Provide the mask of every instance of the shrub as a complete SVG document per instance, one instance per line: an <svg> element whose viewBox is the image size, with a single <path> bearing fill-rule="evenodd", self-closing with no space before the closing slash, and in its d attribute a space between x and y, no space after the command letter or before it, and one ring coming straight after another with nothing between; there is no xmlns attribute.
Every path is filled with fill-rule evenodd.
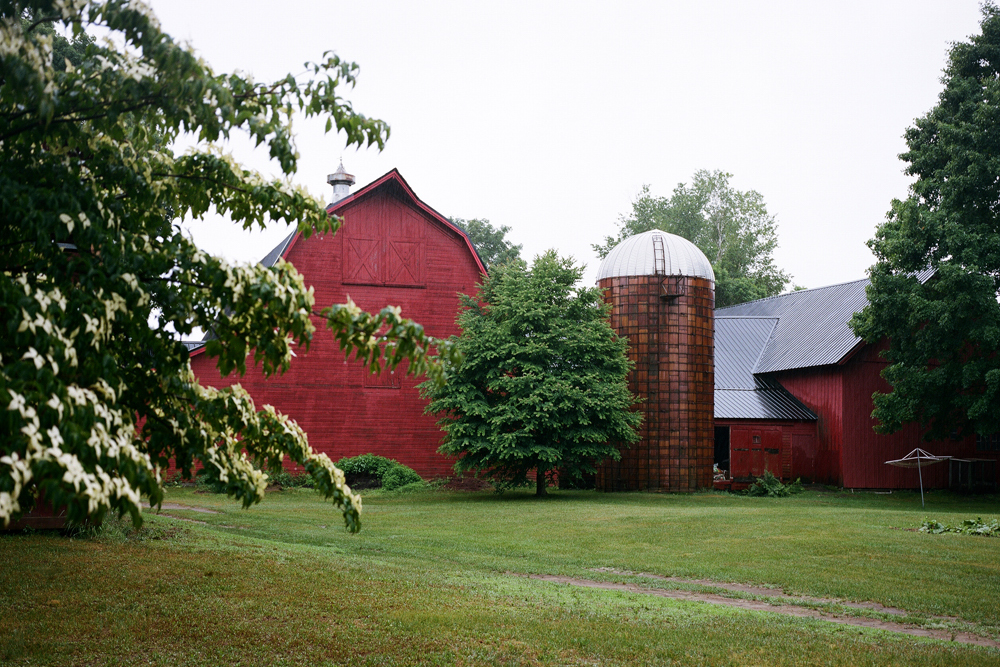
<svg viewBox="0 0 1000 667"><path fill-rule="evenodd" d="M745 491L746 495L758 497L785 497L804 491L800 479L796 479L792 484L785 485L769 471L765 470L762 476L756 479L752 485Z"/></svg>
<svg viewBox="0 0 1000 667"><path fill-rule="evenodd" d="M349 486L361 488L360 484L369 485L375 488L383 488L387 490L394 490L423 481L421 477L412 469L394 460L368 453L355 457L342 459L335 464L344 472Z"/></svg>
<svg viewBox="0 0 1000 667"><path fill-rule="evenodd" d="M388 470L381 479L383 488L387 490L394 490L407 485L424 481L416 472L410 468L401 464L397 464Z"/></svg>
<svg viewBox="0 0 1000 667"><path fill-rule="evenodd" d="M169 539L178 529L171 529L162 525L153 525L149 522L145 522L138 528L134 527L128 515L121 516L107 515L100 524L88 523L69 523L63 530L63 534L74 539L94 540L119 544L129 542Z"/></svg>
<svg viewBox="0 0 1000 667"><path fill-rule="evenodd" d="M293 474L283 469L268 472L268 485L276 484L284 488L313 488L314 484L312 477L307 473Z"/></svg>
<svg viewBox="0 0 1000 667"><path fill-rule="evenodd" d="M397 462L386 458L369 453L350 458L344 458L337 462L336 466L342 470L346 476L359 475L367 475L381 479L390 468L394 465L402 465Z"/></svg>

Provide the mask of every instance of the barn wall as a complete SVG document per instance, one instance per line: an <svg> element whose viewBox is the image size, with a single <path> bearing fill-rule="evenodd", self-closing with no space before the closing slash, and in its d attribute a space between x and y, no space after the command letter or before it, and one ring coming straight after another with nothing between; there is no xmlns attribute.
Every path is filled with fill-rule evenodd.
<svg viewBox="0 0 1000 667"><path fill-rule="evenodd" d="M841 452L843 440L842 418L844 393L841 368L834 365L778 372L775 377L790 393L817 414L815 447L810 461L808 443L800 442L800 461L794 474L819 482L839 485L843 483L843 474L841 464Z"/></svg>
<svg viewBox="0 0 1000 667"><path fill-rule="evenodd" d="M922 441L923 430L915 423L907 424L897 433L886 435L876 434L873 429L875 423L871 416L873 409L872 394L876 391L888 393L892 387L879 375L887 363L877 355L886 345L867 346L847 362L844 367L843 466L845 487L855 488L895 489L919 488L918 470L885 465L885 461L901 458L917 447L939 456L953 456L961 458L998 458L996 453L976 452L974 436L961 439L930 442ZM948 463L941 463L922 469L924 488L945 488L948 484Z"/></svg>
<svg viewBox="0 0 1000 667"><path fill-rule="evenodd" d="M716 419L715 426L728 426L730 430L730 455L731 475L737 477L733 473L733 443L749 442L749 449L754 450L753 436L759 433L761 437L760 449L766 449L774 436L780 444L778 456L764 452L760 454L759 461L755 459L753 451L750 455L750 472L757 477L763 472L762 467L758 472L754 472L755 465L765 467L783 480L790 481L800 478L807 482L813 481L815 474L815 463L817 443L817 430L815 422L808 422L773 420L754 420Z"/></svg>
<svg viewBox="0 0 1000 667"><path fill-rule="evenodd" d="M352 298L363 310L376 311L387 305L400 305L404 316L421 323L429 335L442 338L457 333L458 293L474 294L481 270L463 238L411 204L403 189L391 182L362 197L357 197L336 211L345 221L337 235L315 235L307 239L299 237L286 256L314 289L318 309ZM451 475L453 461L436 452L443 436L433 416L422 414L426 404L415 387L420 381L399 371L373 376L355 361L347 361L320 318L313 318L317 329L309 352L298 351L289 371L281 376L265 380L257 369L249 368L246 377L219 379L213 361L202 354L192 360L195 371L203 383L221 387L239 381L259 405L268 404L295 419L308 435L311 446L334 459L371 452L401 461L425 477Z"/></svg>

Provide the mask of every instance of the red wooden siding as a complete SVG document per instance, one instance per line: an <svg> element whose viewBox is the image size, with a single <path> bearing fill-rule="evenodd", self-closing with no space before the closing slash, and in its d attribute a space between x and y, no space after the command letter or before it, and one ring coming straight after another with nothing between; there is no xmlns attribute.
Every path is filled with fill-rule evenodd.
<svg viewBox="0 0 1000 667"><path fill-rule="evenodd" d="M871 417L873 407L872 394L876 391L886 393L892 389L879 374L886 365L877 353L886 345L865 347L843 366L845 392L843 423L843 486L851 488L917 488L919 483L917 470L885 465L885 461L901 458L918 446L936 455L970 458L997 458L997 453L975 452L975 436L954 440L927 442L922 440L922 429L916 424L907 424L898 432L888 435L876 434L873 429L874 421ZM923 480L925 488L943 488L948 486L948 462L923 468Z"/></svg>
<svg viewBox="0 0 1000 667"><path fill-rule="evenodd" d="M307 239L299 237L284 257L304 276L307 285L313 286L318 309L352 298L363 310L376 311L387 305L400 305L404 316L421 323L428 334L441 338L457 333L458 293L474 293L483 268L463 235L416 198L395 171L342 202L334 211L345 219L337 235L315 235ZM203 354L191 359L194 370L203 383L220 387L238 381L248 390L258 407L268 403L296 420L309 436L311 446L334 459L371 452L401 461L425 477L450 475L452 462L436 452L443 436L433 416L422 414L426 404L415 387L421 380L404 375L403 369L372 376L358 363L346 360L319 318L313 318L317 331L309 353L299 352L287 374L266 380L252 367L243 378L219 378L213 360Z"/></svg>
<svg viewBox="0 0 1000 667"><path fill-rule="evenodd" d="M800 457L803 468L793 465L792 475L810 478L819 483L843 484L840 455L842 443L843 388L841 368L826 366L777 373L776 378L784 387L817 415L815 445L812 457L804 447L808 446L805 440L799 439Z"/></svg>
<svg viewBox="0 0 1000 667"><path fill-rule="evenodd" d="M997 460L998 453L976 452L974 437L934 442L922 442L922 431L917 424L908 424L895 434L881 435L874 432L872 395L875 391L886 392L891 388L879 375L886 363L877 355L882 346L863 346L842 365L817 367L777 373L776 377L784 387L818 415L816 443L811 461L809 442L801 437L792 440L792 475L853 488L892 489L918 488L918 471L884 465L886 461L903 457L913 449L920 447L936 455ZM926 488L942 488L948 485L948 463L924 468L924 483Z"/></svg>

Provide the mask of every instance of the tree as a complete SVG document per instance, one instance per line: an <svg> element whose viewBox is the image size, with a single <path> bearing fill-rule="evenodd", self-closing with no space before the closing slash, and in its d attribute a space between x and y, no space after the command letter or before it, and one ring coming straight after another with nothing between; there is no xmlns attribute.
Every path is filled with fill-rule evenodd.
<svg viewBox="0 0 1000 667"><path fill-rule="evenodd" d="M287 370L295 345L307 348L314 332L314 297L292 265L233 265L199 251L173 221L185 216L200 217L212 207L247 229L271 220L295 221L304 234L335 231L340 222L327 216L323 204L283 179L266 180L210 144L243 130L274 159L286 175L296 171L297 156L289 122L294 112L323 116L353 144L382 146L390 131L384 123L358 114L337 92L355 81L357 66L328 54L324 63L307 65L308 76L261 84L241 74L219 74L163 32L146 5L128 0L73 2L26 0L0 5L0 275L0 517L5 525L31 507L39 493L56 506L66 505L69 519L100 522L107 512L129 513L138 525L142 496L156 506L162 501L162 470L173 460L186 477L200 464L209 480L249 505L262 499L269 468L280 466L284 455L310 472L319 491L341 508L349 530L359 529L361 503L326 456L312 451L300 427L268 406L258 409L240 386L219 390L198 385L177 335L209 327L219 336L206 347L223 374L245 371L249 354L267 375ZM408 359L410 372L442 374L427 352L434 341L391 306L372 316L349 303L327 307L321 315L343 349L374 368ZM176 156L169 147L182 131L201 139L201 149ZM110 33L112 40L95 43L85 32L91 25ZM70 43L52 25L74 35ZM57 63L52 53L73 52Z"/></svg>
<svg viewBox="0 0 1000 667"><path fill-rule="evenodd" d="M550 251L536 258L532 269L518 261L497 265L484 280L477 298L462 295L461 333L456 347L465 355L463 363L446 368L447 382L441 385L422 384L431 401L427 412L442 414L440 423L446 435L440 452L457 456L456 471L472 471L491 478L499 490L528 483L529 471L536 471L536 495L546 495L546 480L556 472L574 479L595 471L594 464L604 459L621 457L615 445L638 440L634 429L640 424L640 414L628 410L636 400L628 391L626 379L631 365L626 356L627 342L614 333L607 321L607 309L597 288L575 288L583 269Z"/></svg>
<svg viewBox="0 0 1000 667"><path fill-rule="evenodd" d="M463 230L472 242L488 272L493 265L520 259L521 244L514 245L504 237L510 231L510 227L505 224L496 229L487 219L474 219L448 218L451 222Z"/></svg>
<svg viewBox="0 0 1000 667"><path fill-rule="evenodd" d="M894 200L885 220L868 243L877 259L870 271L869 304L851 320L857 334L872 343L888 338L888 349L882 354L888 363L882 374L892 387L891 393L874 395L874 414L879 432L893 432L906 422L916 421L928 427L927 438L939 438L954 432L991 434L1000 431L1000 245L1000 85L1000 10L990 3L982 7L982 33L951 47L938 104L904 133L909 150L899 156L907 163L906 173L916 178L905 201ZM934 276L927 280L925 269L933 269Z"/></svg>
<svg viewBox="0 0 1000 667"><path fill-rule="evenodd" d="M620 217L618 236L606 238L603 244L592 246L602 259L616 245L630 236L654 229L658 229L684 237L698 246L711 262L716 278L716 307L723 307L779 294L787 287L791 277L776 267L772 255L778 244L775 218L768 213L762 195L753 190L742 192L735 189L728 183L732 175L724 172L700 170L693 177L691 185L678 184L671 197L656 197L650 194L649 186L645 186L634 202L631 215Z"/></svg>

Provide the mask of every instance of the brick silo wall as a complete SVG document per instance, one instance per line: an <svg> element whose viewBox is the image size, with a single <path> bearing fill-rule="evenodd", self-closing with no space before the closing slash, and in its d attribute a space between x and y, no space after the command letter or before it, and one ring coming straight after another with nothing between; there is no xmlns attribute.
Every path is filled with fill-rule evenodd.
<svg viewBox="0 0 1000 667"><path fill-rule="evenodd" d="M643 413L639 441L623 449L621 461L606 461L598 466L597 488L607 491L632 490L652 490L684 492L711 487L714 451L714 292L712 282L704 278L653 275L607 278L598 282L606 301L611 304L611 325L616 332L629 340L629 356L635 365L629 376L629 389L645 401L635 408Z"/></svg>

